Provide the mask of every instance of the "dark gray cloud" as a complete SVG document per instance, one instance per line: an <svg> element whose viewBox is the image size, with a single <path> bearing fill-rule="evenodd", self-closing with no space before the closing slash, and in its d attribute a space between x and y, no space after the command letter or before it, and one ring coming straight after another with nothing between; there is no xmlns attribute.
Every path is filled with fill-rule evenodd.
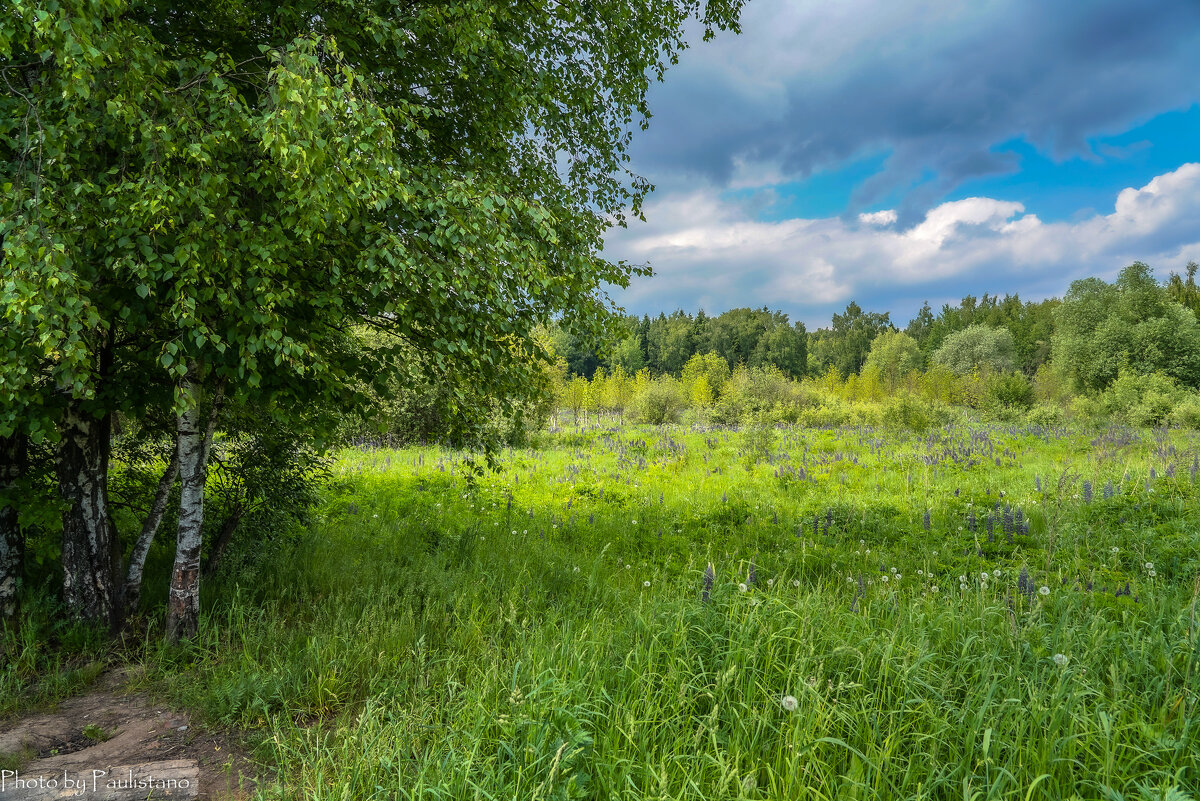
<svg viewBox="0 0 1200 801"><path fill-rule="evenodd" d="M1197 100L1196 77L1200 72L1200 3L1195 0L1083 0L1059 3L1037 0L943 3L914 0L850 0L840 3L751 0L746 9L743 35L695 46L667 77L668 84L651 97L656 117L634 145L635 167L665 189L681 189L701 182L720 187L739 182L747 171L789 181L870 153L890 153L881 172L855 189L856 208L899 194L901 217L911 221L965 179L1015 170L1014 156L990 152L995 145L1021 136L1058 159L1081 154L1090 157L1088 137L1117 133L1162 111L1189 106Z"/></svg>

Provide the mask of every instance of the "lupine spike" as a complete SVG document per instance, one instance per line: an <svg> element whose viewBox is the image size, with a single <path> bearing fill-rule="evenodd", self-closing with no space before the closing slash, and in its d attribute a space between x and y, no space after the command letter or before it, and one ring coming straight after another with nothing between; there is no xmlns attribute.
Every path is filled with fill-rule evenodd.
<svg viewBox="0 0 1200 801"><path fill-rule="evenodd" d="M702 603L707 603L712 589L715 577L715 572L712 563L709 562L704 573L703 582Z"/></svg>
<svg viewBox="0 0 1200 801"><path fill-rule="evenodd" d="M748 569L747 580L747 585L752 586L756 583L757 575L756 567L752 558L751 558Z"/></svg>

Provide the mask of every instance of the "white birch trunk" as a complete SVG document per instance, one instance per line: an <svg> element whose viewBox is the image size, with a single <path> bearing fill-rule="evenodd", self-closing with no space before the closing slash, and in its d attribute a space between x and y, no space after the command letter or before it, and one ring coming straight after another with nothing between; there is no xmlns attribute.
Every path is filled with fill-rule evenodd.
<svg viewBox="0 0 1200 801"><path fill-rule="evenodd" d="M133 548L127 570L125 585L125 608L128 613L134 612L140 600L140 592L144 571L145 560L166 512L171 490L179 473L179 461L178 446L173 450L168 465L159 481L151 508L144 522L142 530Z"/></svg>
<svg viewBox="0 0 1200 801"><path fill-rule="evenodd" d="M195 382L194 365L189 365L188 372L179 380L177 423L177 449L181 486L176 555L170 583L166 637L171 642L194 638L198 629L200 594L200 562L202 539L205 462L204 432L200 425L199 389Z"/></svg>

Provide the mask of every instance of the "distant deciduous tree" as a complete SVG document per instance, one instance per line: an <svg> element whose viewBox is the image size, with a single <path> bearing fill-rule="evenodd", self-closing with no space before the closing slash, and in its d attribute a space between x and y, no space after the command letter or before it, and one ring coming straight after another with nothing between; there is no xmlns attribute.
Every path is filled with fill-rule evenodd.
<svg viewBox="0 0 1200 801"><path fill-rule="evenodd" d="M964 375L976 369L985 369L995 372L1008 372L1014 369L1016 354L1015 344L1012 335L1007 329L977 324L948 336L938 350L933 353L932 361L948 368L959 375Z"/></svg>
<svg viewBox="0 0 1200 801"><path fill-rule="evenodd" d="M1053 341L1053 361L1078 389L1097 391L1108 387L1122 371L1143 375L1160 372L1185 386L1200 387L1200 326L1193 311L1174 301L1167 289L1158 284L1147 265L1137 262L1125 268L1112 285L1096 277L1074 282L1055 314L1056 330Z"/></svg>

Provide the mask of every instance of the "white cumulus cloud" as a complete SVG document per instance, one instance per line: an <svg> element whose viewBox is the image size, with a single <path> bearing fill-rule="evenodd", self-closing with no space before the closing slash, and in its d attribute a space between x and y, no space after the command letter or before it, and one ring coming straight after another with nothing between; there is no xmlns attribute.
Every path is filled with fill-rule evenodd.
<svg viewBox="0 0 1200 801"><path fill-rule="evenodd" d="M650 263L657 274L615 294L616 301L636 313L703 308L713 313L740 306L779 308L812 325L823 325L851 299L872 310L893 311L895 321L903 323L917 310L912 298L956 298L968 292L1019 292L1027 298L1063 293L1072 279L1087 275L1111 276L1131 261L1144 260L1164 273L1200 253L1200 164L1190 163L1155 178L1144 186L1123 189L1115 199L1113 211L1072 222L1044 222L1017 203L982 197L946 202L929 209L920 222L905 230L897 229L894 210L863 214L852 220L829 218L762 221L754 219L745 207L702 190L654 199L646 206L647 223L611 233L605 249L609 257Z"/></svg>

